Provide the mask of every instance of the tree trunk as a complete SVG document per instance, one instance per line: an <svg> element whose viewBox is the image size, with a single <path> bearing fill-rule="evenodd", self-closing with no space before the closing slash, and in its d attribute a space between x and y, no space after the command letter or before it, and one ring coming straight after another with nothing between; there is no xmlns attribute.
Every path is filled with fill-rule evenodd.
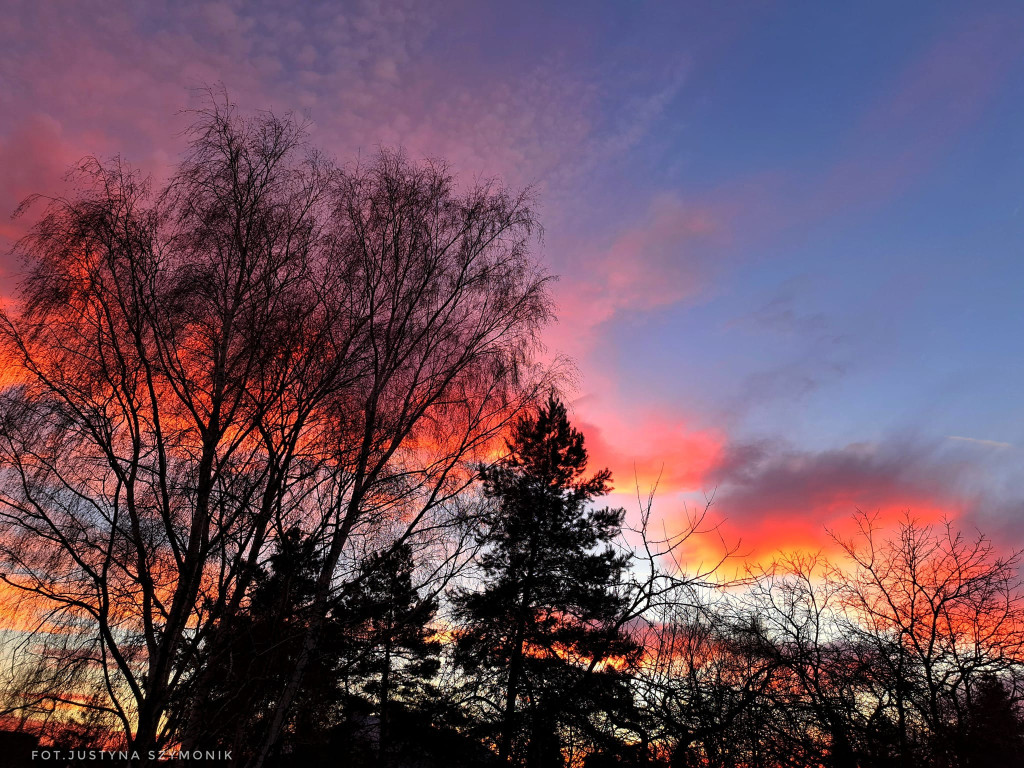
<svg viewBox="0 0 1024 768"><path fill-rule="evenodd" d="M380 765L385 766L389 764L389 757L386 751L389 736L388 721L388 715L390 692L391 648L390 638L385 644L384 664L381 677L380 704L379 739L378 748L378 761Z"/></svg>
<svg viewBox="0 0 1024 768"><path fill-rule="evenodd" d="M520 629L517 628L513 654L510 660L509 673L506 694L505 710L503 716L502 729L499 747L499 756L502 762L511 762L512 750L512 744L515 733L515 717L523 650L523 642Z"/></svg>

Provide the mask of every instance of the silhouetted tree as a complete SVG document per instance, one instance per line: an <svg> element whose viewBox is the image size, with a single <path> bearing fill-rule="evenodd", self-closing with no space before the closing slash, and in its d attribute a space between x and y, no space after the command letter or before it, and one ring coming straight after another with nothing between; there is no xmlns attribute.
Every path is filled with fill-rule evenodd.
<svg viewBox="0 0 1024 768"><path fill-rule="evenodd" d="M341 654L345 678L359 687L359 693L369 697L378 716L378 764L387 764L392 742L402 741L401 734L392 734L391 714L394 702L406 709L421 708L433 702L436 697L429 682L439 668L438 654L441 647L430 625L436 615L437 599L432 597L422 598L413 584L414 561L411 547L404 543L389 551L372 555L362 568L362 572L350 594L345 596L333 611L344 631L334 646Z"/></svg>
<svg viewBox="0 0 1024 768"><path fill-rule="evenodd" d="M457 614L465 622L457 637L456 660L477 682L495 728L497 749L502 760L539 767L562 764L560 728L571 723L586 729L588 716L615 696L619 675L613 664L633 656L638 648L618 627L626 600L617 589L629 559L611 546L620 532L624 510L587 506L609 489L610 473L606 468L586 478L587 455L582 434L570 425L564 405L552 396L536 415L518 420L509 439L509 458L482 471L486 498L494 502L485 514L480 538L485 548L480 560L482 590L457 595Z"/></svg>
<svg viewBox="0 0 1024 768"><path fill-rule="evenodd" d="M341 169L307 146L303 126L289 116L244 118L219 96L196 115L188 151L167 185L159 190L120 161L82 163L75 193L49 202L19 250L26 263L19 303L0 314L0 346L11 384L0 395L0 574L53 634L76 637L75 651L103 695L95 703L71 697L72 705L89 707L116 721L124 742L142 753L173 740L190 745L203 735L188 729L196 717L165 716L203 647L223 647L252 592L253 581L281 533L298 523L316 542L320 563L299 649L260 733L252 765L260 765L284 731L311 667L355 537L396 528L398 539L445 525L449 504L475 477L474 469L512 419L535 398L534 338L549 314L545 284L528 251L536 225L528 195L510 194L492 182L459 190L442 164L413 164L400 153L383 151L367 165Z"/></svg>
<svg viewBox="0 0 1024 768"><path fill-rule="evenodd" d="M999 552L983 535L968 540L951 525L927 526L908 518L893 529L881 530L873 517L858 514L859 530L852 539L839 539L843 556L831 562L820 555L789 554L754 575L743 590L700 603L684 593L666 600L663 609L651 615L644 636L647 658L633 676L637 705L651 740L672 766L730 768L823 766L829 768L963 768L967 766L1012 764L1024 735L1019 709L1024 641L1024 598L1017 573L1017 554Z"/></svg>
<svg viewBox="0 0 1024 768"><path fill-rule="evenodd" d="M1024 751L1024 716L1020 710L1020 700L1015 700L1009 687L996 675L984 675L976 682L963 720L958 751L962 768L1009 768L1019 764Z"/></svg>
<svg viewBox="0 0 1024 768"><path fill-rule="evenodd" d="M671 768L730 765L729 758L742 753L744 743L766 744L765 723L771 719L771 701L767 693L778 678L779 666L774 654L764 644L757 618L748 616L724 601L695 603L692 597L676 591L676 603L661 610L644 634L646 657L633 676L637 705L647 731L647 740L660 746L657 752L667 756Z"/></svg>
<svg viewBox="0 0 1024 768"><path fill-rule="evenodd" d="M191 661L191 675L170 708L170 717L189 717L192 722L182 729L199 735L189 747L202 749L221 748L231 750L239 762L253 753L252 734L260 733L272 713L288 674L298 655L310 617L316 575L321 564L314 541L293 527L280 538L267 566L256 575L249 604L231 618L231 630L212 633L213 642L206 644ZM323 643L314 662L315 674L310 674L304 683L300 706L294 708L290 738L297 743L323 741L341 700L338 640L346 629L332 616L329 620L331 642Z"/></svg>
<svg viewBox="0 0 1024 768"><path fill-rule="evenodd" d="M908 517L891 532L882 533L873 517L858 514L859 530L854 538L839 540L851 566L834 574L843 591L843 620L838 629L871 650L872 693L878 697L874 706L866 695L859 696L860 707L884 709L887 721L895 725L900 765L957 765L960 760L960 735L969 729L965 705L971 701L975 683L993 676L1017 676L1024 653L1024 598L1018 573L1019 553L1000 554L990 540L979 534L971 540L948 522L938 526L924 525Z"/></svg>
<svg viewBox="0 0 1024 768"><path fill-rule="evenodd" d="M793 754L797 748L811 759L833 768L857 768L860 729L869 710L860 703L858 694L868 673L864 661L871 656L865 649L856 647L857 637L837 630L842 627L842 600L844 585L821 555L791 554L776 562L770 570L762 573L750 593L750 612L759 619L753 626L757 632L761 646L775 661L778 668L776 690L770 692L778 708L791 716L800 712L805 727L794 730L792 739L783 739L782 749ZM801 739L802 733L814 731L815 739Z"/></svg>

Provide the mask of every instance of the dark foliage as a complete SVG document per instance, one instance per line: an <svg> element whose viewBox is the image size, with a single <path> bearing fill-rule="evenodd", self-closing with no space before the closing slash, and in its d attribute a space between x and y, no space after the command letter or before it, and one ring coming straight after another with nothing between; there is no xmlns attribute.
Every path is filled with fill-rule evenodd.
<svg viewBox="0 0 1024 768"><path fill-rule="evenodd" d="M350 709L373 713L377 720L377 761L382 764L389 762L392 745L407 738L393 728L392 718L397 708L409 721L417 710L428 710L438 696L430 681L438 672L440 643L434 639L431 627L437 608L436 598L421 598L413 583L414 563L411 548L406 544L401 544L391 550L373 555L365 562L350 594L344 597L332 613L339 631L334 645L340 665L339 676L349 695ZM352 698L362 698L367 707L352 707Z"/></svg>
<svg viewBox="0 0 1024 768"><path fill-rule="evenodd" d="M190 697L175 703L172 713L193 719L185 731L199 736L183 746L192 749L231 749L243 759L250 751L252 742L249 736L265 728L288 673L299 654L315 591L315 579L320 563L312 540L293 527L280 539L277 551L271 556L268 570L259 570L248 606L231 619L231 626L211 635L214 639L192 662L193 678L188 689ZM344 628L334 619L327 634L334 642L325 642L313 662L313 670L302 687L301 706L295 708L290 740L295 743L323 741L331 724L330 715L342 699L338 681L341 662L334 647Z"/></svg>
<svg viewBox="0 0 1024 768"><path fill-rule="evenodd" d="M531 766L562 765L563 728L571 727L593 736L598 731L593 721L625 694L625 678L609 664L631 661L638 647L618 629L617 619L626 607L617 589L630 558L611 546L620 534L624 509L588 508L589 502L608 491L610 474L605 468L586 478L587 457L582 434L570 425L564 404L551 397L534 417L525 417L514 426L507 460L482 471L485 496L492 502L479 535L485 550L479 559L483 589L456 597L457 613L464 623L456 642L456 661L477 684L478 696L487 704L483 714L501 758Z"/></svg>

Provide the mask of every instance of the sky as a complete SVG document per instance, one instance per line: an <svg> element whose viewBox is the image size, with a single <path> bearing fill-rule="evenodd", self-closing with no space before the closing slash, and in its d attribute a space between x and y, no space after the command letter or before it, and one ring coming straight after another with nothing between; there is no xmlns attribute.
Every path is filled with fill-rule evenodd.
<svg viewBox="0 0 1024 768"><path fill-rule="evenodd" d="M513 187L534 186L545 231L536 253L553 275L559 321L544 336L549 355L568 355L576 368L567 396L596 466L609 465L616 479L612 501L634 508L656 480L655 515L672 531L707 501L724 537L749 558L764 560L778 549L827 549L857 508L890 522L906 512L926 522L951 517L968 530L980 529L1008 548L1024 546L1024 312L1024 4L996 2L473 2L55 2L5 0L0 28L0 253L6 253L27 222L6 217L28 193L60 191L66 167L84 155L120 156L158 177L173 165L200 88L222 82L240 109L308 114L312 140L343 162L397 145L414 157L445 158L462 179L498 177ZM0 256L0 288L8 293L17 280L17 263Z"/></svg>

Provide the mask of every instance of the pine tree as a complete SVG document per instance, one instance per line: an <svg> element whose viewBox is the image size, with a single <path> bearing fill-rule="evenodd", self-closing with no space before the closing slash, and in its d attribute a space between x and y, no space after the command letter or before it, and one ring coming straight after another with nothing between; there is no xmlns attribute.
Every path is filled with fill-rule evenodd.
<svg viewBox="0 0 1024 768"><path fill-rule="evenodd" d="M373 555L364 562L358 588L341 602L335 614L347 629L337 649L347 665L345 676L356 684L378 712L379 724L377 761L380 765L388 761L385 751L393 740L390 727L393 706L398 702L409 708L432 698L430 680L438 671L440 646L430 625L437 611L437 599L422 598L413 584L414 560L409 544L400 544L389 551Z"/></svg>
<svg viewBox="0 0 1024 768"><path fill-rule="evenodd" d="M620 628L624 604L616 589L630 557L616 552L613 543L621 531L624 509L591 508L591 501L609 491L611 476L606 468L586 478L587 457L583 435L570 425L564 405L552 396L534 417L523 418L512 430L507 460L481 471L485 497L490 501L479 537L484 553L480 559L484 586L480 591L457 594L454 603L463 626L456 639L456 662L478 681L493 706L498 754L506 762L536 766L562 765L560 731L567 724L593 730L588 717L622 691L621 678L610 661L633 657L638 649Z"/></svg>
<svg viewBox="0 0 1024 768"><path fill-rule="evenodd" d="M392 756L384 750L394 741L388 729L394 715L421 707L434 698L430 682L438 670L440 645L430 627L438 606L436 598L422 598L412 582L414 563L411 548L404 544L366 558L352 588L333 605L325 622L323 639L310 667L314 673L304 683L301 696L280 746L296 760L323 761L330 743L354 721L353 715L376 711L379 724L375 748L366 747L363 764L385 765ZM249 605L234 619L233 632L219 634L225 641L205 649L196 664L202 695L182 704L181 716L197 721L200 740L188 746L199 748L230 748L247 758L246 735L260 731L280 692L285 675L301 649L302 629L308 621L320 558L313 540L294 528L285 532L269 562L256 576ZM360 764L352 744L346 744L353 765Z"/></svg>
<svg viewBox="0 0 1024 768"><path fill-rule="evenodd" d="M961 737L958 751L961 764L968 767L1003 768L1020 764L1021 756L1024 752L1024 718L1021 713L1019 701L1015 701L1006 683L994 675L985 675L975 685L973 701L961 726Z"/></svg>
<svg viewBox="0 0 1024 768"><path fill-rule="evenodd" d="M248 605L232 618L231 631L214 634L220 641L203 647L194 662L195 694L174 703L170 710L185 733L195 734L184 746L197 749L228 748L247 758L251 735L263 728L281 690L286 672L294 663L301 647L302 632L308 622L320 558L315 549L315 541L296 528L285 531L267 565L257 571ZM310 664L314 671L304 683L300 706L295 707L288 738L293 743L310 743L325 739L332 715L339 703L337 655L327 642ZM340 634L337 620L329 620L328 635Z"/></svg>

